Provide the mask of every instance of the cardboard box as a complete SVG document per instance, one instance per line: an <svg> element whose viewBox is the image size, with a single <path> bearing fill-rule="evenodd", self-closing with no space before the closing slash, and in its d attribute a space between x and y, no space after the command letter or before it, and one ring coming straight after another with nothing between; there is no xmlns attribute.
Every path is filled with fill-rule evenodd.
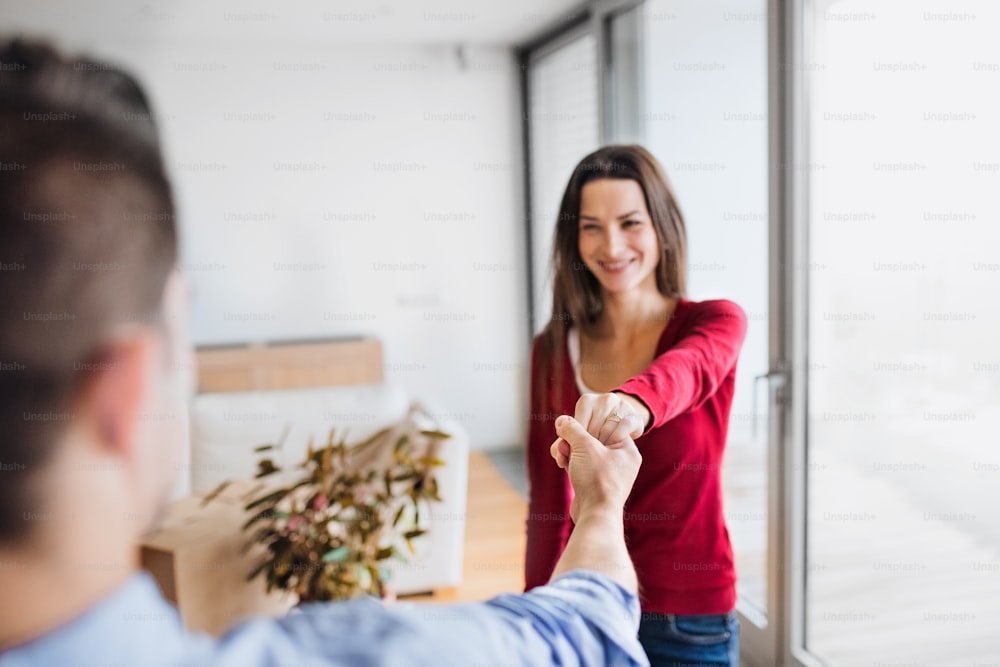
<svg viewBox="0 0 1000 667"><path fill-rule="evenodd" d="M263 547L256 546L245 554L241 553L248 536L241 528L247 517L243 508L251 497L256 497L260 485L251 481L233 483L206 505L200 496L185 497L170 504L160 528L144 537L141 544L141 564L156 580L164 596L177 606L187 629L221 635L235 620L252 615L281 616L295 604L296 596L276 591L266 596L263 576L247 583L246 578L263 553Z"/></svg>

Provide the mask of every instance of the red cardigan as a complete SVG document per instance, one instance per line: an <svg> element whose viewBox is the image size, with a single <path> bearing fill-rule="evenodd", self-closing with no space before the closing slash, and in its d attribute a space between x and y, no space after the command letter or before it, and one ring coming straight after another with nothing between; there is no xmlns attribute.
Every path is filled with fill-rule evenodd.
<svg viewBox="0 0 1000 667"><path fill-rule="evenodd" d="M746 333L746 318L740 306L725 300L694 302L680 299L659 340L654 361L644 372L615 389L639 397L652 412L652 426L636 441L644 459L624 513L625 537L637 572L643 612L683 614L715 614L728 612L736 606L734 558L723 513L721 467L733 394L737 359ZM562 346L562 363L554 364L544 334L536 338L532 346L530 407L527 464L530 492L527 526L526 589L547 583L573 527L568 512L573 493L566 472L556 466L548 451L555 437L553 421L559 414L573 414L580 395L566 345ZM561 364L563 397L556 397L555 374Z"/></svg>

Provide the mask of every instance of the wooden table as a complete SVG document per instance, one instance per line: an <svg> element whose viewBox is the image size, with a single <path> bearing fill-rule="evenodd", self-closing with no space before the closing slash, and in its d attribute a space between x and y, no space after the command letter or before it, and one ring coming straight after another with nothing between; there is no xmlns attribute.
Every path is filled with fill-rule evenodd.
<svg viewBox="0 0 1000 667"><path fill-rule="evenodd" d="M460 587L440 590L425 596L407 596L407 600L443 602L484 600L504 592L521 593L524 583L524 557L526 538L527 503L496 469L483 452L471 452L470 457L463 578Z"/></svg>

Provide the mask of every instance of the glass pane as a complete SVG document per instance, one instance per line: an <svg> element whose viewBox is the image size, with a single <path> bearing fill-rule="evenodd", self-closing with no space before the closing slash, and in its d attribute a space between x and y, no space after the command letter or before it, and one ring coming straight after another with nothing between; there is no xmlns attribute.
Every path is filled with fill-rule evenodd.
<svg viewBox="0 0 1000 667"><path fill-rule="evenodd" d="M572 171L581 158L598 147L599 129L596 41L591 34L587 33L536 59L529 69L529 124L531 175L531 227L533 274L534 318L536 333L547 323L551 314L551 243L561 196Z"/></svg>
<svg viewBox="0 0 1000 667"><path fill-rule="evenodd" d="M759 610L766 610L767 518L767 398L762 384L757 402L756 435L752 433L754 377L768 371L768 241L767 68L766 3L762 1L651 0L643 5L644 81L642 91L645 144L663 165L671 180L685 216L689 245L689 297L698 300L723 297L741 305L749 318L749 329L740 359L723 473L727 522L733 544L742 601Z"/></svg>
<svg viewBox="0 0 1000 667"><path fill-rule="evenodd" d="M640 142L642 138L641 123L641 104L636 104L642 97L641 89L642 73L642 54L640 41L642 33L642 5L610 17L608 33L610 61L607 68L608 95L607 106L611 121L610 140L615 143L631 143Z"/></svg>
<svg viewBox="0 0 1000 667"><path fill-rule="evenodd" d="M812 54L804 65L810 84L810 158L806 166L810 182L809 340L810 344L806 640L808 649L830 665L1000 665L1000 450L1000 354L997 349L1000 283L1000 201L996 195L1000 180L997 123L1000 112L1000 16L995 2L845 0L816 3L806 32Z"/></svg>

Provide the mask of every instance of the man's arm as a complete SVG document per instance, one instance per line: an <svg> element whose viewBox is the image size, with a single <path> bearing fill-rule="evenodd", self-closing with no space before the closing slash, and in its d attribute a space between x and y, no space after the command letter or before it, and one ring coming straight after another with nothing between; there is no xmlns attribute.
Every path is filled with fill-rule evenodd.
<svg viewBox="0 0 1000 667"><path fill-rule="evenodd" d="M605 575L633 594L637 593L636 575L624 541L623 508L635 480L641 461L641 456L631 438L606 447L589 434L579 422L569 416L561 416L555 422L557 434L561 437L552 445L552 454L559 466L567 469L575 492L571 513L575 527L553 574L553 579L572 570L585 569Z"/></svg>

